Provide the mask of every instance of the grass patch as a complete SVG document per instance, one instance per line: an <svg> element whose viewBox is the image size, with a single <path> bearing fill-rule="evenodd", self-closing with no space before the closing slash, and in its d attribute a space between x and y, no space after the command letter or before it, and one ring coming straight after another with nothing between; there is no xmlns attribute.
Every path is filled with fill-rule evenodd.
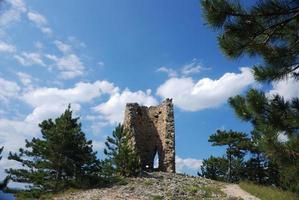
<svg viewBox="0 0 299 200"><path fill-rule="evenodd" d="M155 195L154 197L153 195L153 200L163 200L163 197L159 195Z"/></svg>
<svg viewBox="0 0 299 200"><path fill-rule="evenodd" d="M271 187L267 186L256 185L256 184L245 182L241 182L239 185L240 187L249 193L261 199L262 200L298 200L299 198L299 196L294 193Z"/></svg>
<svg viewBox="0 0 299 200"><path fill-rule="evenodd" d="M216 195L222 195L223 193L219 188L211 186L203 186L193 185L189 184L191 185L185 185L184 189L190 196L195 196L200 195L205 198L210 198Z"/></svg>
<svg viewBox="0 0 299 200"><path fill-rule="evenodd" d="M216 194L219 195L224 193L218 188L209 186L204 186L200 188L202 189L200 190L204 191L204 193L203 197L207 198L214 197L212 196Z"/></svg>
<svg viewBox="0 0 299 200"><path fill-rule="evenodd" d="M193 195L195 195L198 191L200 188L198 186L190 185L185 189Z"/></svg>
<svg viewBox="0 0 299 200"><path fill-rule="evenodd" d="M149 179L145 179L144 182L145 187L146 186L150 186L154 184L154 181L153 181Z"/></svg>
<svg viewBox="0 0 299 200"><path fill-rule="evenodd" d="M80 191L82 191L82 190L74 188L70 188L56 193L49 193L51 192L46 193L39 190L14 190L13 192L16 199L17 200L51 200L55 197L56 197Z"/></svg>

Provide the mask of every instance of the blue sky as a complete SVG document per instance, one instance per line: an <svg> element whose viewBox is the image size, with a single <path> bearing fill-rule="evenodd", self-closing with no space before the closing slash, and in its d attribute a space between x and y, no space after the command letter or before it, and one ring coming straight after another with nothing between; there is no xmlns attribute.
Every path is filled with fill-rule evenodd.
<svg viewBox="0 0 299 200"><path fill-rule="evenodd" d="M15 166L13 162L6 160L7 153L15 150L24 144L24 139L40 136L37 125L41 120L59 116L70 102L76 115L81 117L83 128L88 138L94 140L94 148L98 151L101 158L105 139L112 131L116 124L122 121L125 102L137 102L144 105L154 105L160 103L165 97L173 98L175 107L177 168L180 172L195 173L200 166L201 160L212 155L220 156L224 153L223 148L212 147L207 138L218 129L231 129L250 132L250 125L240 121L226 102L228 97L244 93L249 87L257 87L265 90L269 95L278 93L288 98L299 95L298 89L299 84L294 80L277 82L262 86L254 81L250 68L261 61L257 58L242 57L236 60L231 60L224 56L217 45L217 32L210 30L203 20L199 0L163 0L133 0L127 1L105 0L75 1L71 0L7 0L0 15L0 89L0 144L5 146L4 158L0 163L1 175L4 168Z"/></svg>

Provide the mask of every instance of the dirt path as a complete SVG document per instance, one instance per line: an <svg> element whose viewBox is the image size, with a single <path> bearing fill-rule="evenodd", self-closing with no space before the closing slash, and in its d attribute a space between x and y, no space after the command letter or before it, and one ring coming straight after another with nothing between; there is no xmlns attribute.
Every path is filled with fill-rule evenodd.
<svg viewBox="0 0 299 200"><path fill-rule="evenodd" d="M234 184L228 184L230 185L226 185L225 188L222 189L222 191L228 195L230 197L237 197L237 198L239 197L243 199L244 200L260 200L260 199L250 194L239 187L238 185Z"/></svg>

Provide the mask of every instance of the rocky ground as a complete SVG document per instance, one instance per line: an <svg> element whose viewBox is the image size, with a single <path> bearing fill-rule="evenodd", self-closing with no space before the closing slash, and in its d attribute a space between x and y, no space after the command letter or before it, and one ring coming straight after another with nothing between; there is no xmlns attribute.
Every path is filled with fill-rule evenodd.
<svg viewBox="0 0 299 200"><path fill-rule="evenodd" d="M66 192L55 197L54 200L82 200L80 199L89 200L163 200L195 200L200 199L221 200L219 199L234 200L240 199L249 200L257 200L249 196L243 196L246 198L240 198L233 194L236 192L241 192L233 186L234 192L229 194L231 188L224 184L203 178L187 176L178 174L173 174L158 172L154 173L146 174L146 176L141 178L135 178L127 179L125 185L117 185L109 188L93 189L91 190ZM238 196L243 195L242 191Z"/></svg>

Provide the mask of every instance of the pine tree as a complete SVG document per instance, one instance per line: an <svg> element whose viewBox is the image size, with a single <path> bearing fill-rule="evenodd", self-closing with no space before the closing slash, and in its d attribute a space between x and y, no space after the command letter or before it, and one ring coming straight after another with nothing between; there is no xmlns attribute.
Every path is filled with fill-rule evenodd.
<svg viewBox="0 0 299 200"><path fill-rule="evenodd" d="M260 56L264 61L263 65L254 66L253 70L256 80L261 81L274 81L282 79L299 78L299 37L298 33L299 27L299 1L289 0L266 0L256 1L249 6L242 6L239 0L234 1L230 0L226 1L222 0L203 0L202 5L205 18L209 25L219 31L218 41L221 48L226 55L231 58L238 58L243 55L256 56ZM298 132L299 126L298 119L299 100L296 98L288 102L284 101L283 97L276 95L272 97L268 97L262 92L255 90L250 90L245 97L239 96L233 97L229 101L237 114L242 120L251 122L254 127L254 132L260 135L259 143L259 147L269 160L268 165L269 168L276 167L279 172L280 183L275 185L281 185L286 188L299 191L298 159L299 155L298 144L299 136ZM266 173L276 176L275 169ZM280 141L284 137L286 141Z"/></svg>
<svg viewBox="0 0 299 200"><path fill-rule="evenodd" d="M7 177L1 182L0 183L0 190L2 190L6 188L8 183L10 179L9 176L5 176ZM2 155L1 155L3 151L4 147L1 147L0 150L0 161L2 159Z"/></svg>
<svg viewBox="0 0 299 200"><path fill-rule="evenodd" d="M242 160L250 143L249 139L247 138L247 134L240 132L236 132L231 130L229 131L225 131L217 130L215 134L211 135L209 138L209 142L212 142L212 146L227 146L226 155L228 162L227 181L230 182L234 182L239 180L240 176L240 168L242 168Z"/></svg>
<svg viewBox="0 0 299 200"><path fill-rule="evenodd" d="M255 1L252 6L241 5L240 0L202 0L201 4L203 8L203 13L208 25L215 29L220 31L218 38L218 42L220 47L229 58L238 58L243 55L256 56L261 56L264 61L263 65L254 66L254 74L256 79L260 81L268 81L277 80L288 77L299 78L299 65L298 61L299 57L299 37L298 33L299 29L299 1L289 0L261 0Z"/></svg>
<svg viewBox="0 0 299 200"><path fill-rule="evenodd" d="M280 175L280 181L283 187L298 191L299 191L299 133L299 98L294 98L291 102L285 101L283 97L276 95L269 99L263 92L252 89L250 89L245 97L239 95L229 99L229 103L234 109L236 113L241 119L252 123L255 133L260 136L258 138L259 147L276 166L277 164ZM284 140L281 139L283 136Z"/></svg>
<svg viewBox="0 0 299 200"><path fill-rule="evenodd" d="M248 150L250 153L250 157L245 163L245 175L246 179L259 184L266 184L267 181L268 183L269 177L267 177L266 173L268 166L267 167L268 160L264 153L261 151L259 145L260 135L255 133L256 132L252 131L251 136L251 141Z"/></svg>
<svg viewBox="0 0 299 200"><path fill-rule="evenodd" d="M201 173L198 173L198 175L203 177L206 178L219 181L227 181L228 162L228 159L224 157L215 157L211 156L210 158L206 159L203 160L203 163L201 167Z"/></svg>
<svg viewBox="0 0 299 200"><path fill-rule="evenodd" d="M125 129L123 125L119 124L115 129L112 134L112 137L108 136L107 139L105 143L106 147L106 149L104 149L104 154L108 156L108 158L111 162L111 164L115 171L117 175L126 176L124 177L132 176L136 176L140 173L141 169L141 166L139 157L132 146L131 141L131 136L130 132L126 129Z"/></svg>
<svg viewBox="0 0 299 200"><path fill-rule="evenodd" d="M15 182L30 183L29 188L32 190L37 190L45 192L53 192L70 187L84 187L95 186L101 183L101 164L92 148L92 141L86 139L85 135L81 129L81 125L79 122L79 118L73 118L70 105L67 110L59 117L52 122L52 119L46 120L39 124L41 130L42 138L34 138L30 141L26 140L26 148L24 149L20 148L19 153L10 153L9 158L10 160L14 160L22 164L25 168L17 169L8 169L7 172Z"/></svg>

